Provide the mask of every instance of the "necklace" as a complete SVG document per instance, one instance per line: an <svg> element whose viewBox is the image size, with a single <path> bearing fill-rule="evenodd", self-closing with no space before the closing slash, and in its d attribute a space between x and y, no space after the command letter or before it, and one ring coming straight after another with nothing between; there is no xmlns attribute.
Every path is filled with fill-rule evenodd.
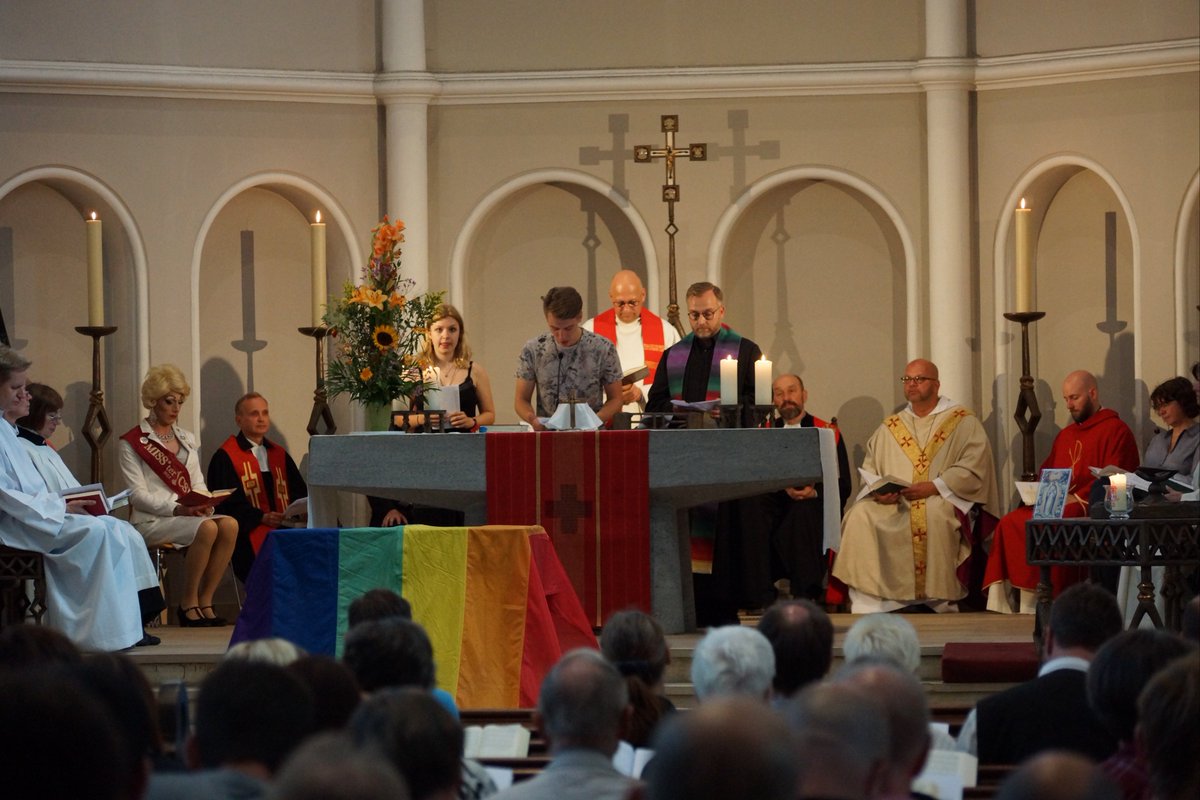
<svg viewBox="0 0 1200 800"><path fill-rule="evenodd" d="M176 437L173 430L169 429L166 433L160 433L152 428L151 434L160 441L167 442L174 440Z"/></svg>
<svg viewBox="0 0 1200 800"><path fill-rule="evenodd" d="M435 368L438 376L438 381L440 386L445 387L452 385L452 381L456 376L459 368L457 364L452 363L450 368L447 373L443 373L442 367L440 365Z"/></svg>

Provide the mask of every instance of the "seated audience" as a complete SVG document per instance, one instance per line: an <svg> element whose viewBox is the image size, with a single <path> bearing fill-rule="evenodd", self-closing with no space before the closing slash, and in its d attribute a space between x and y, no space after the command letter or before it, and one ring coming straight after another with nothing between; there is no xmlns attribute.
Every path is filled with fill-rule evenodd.
<svg viewBox="0 0 1200 800"><path fill-rule="evenodd" d="M237 659L275 664L279 666L287 666L305 655L305 651L301 648L288 640L278 637L269 637L262 639L242 641L230 648L224 655L224 660L237 660Z"/></svg>
<svg viewBox="0 0 1200 800"><path fill-rule="evenodd" d="M328 656L308 653L286 665L286 669L301 680L310 690L314 699L315 729L319 731L333 731L343 729L361 701L362 692L354 675L346 665Z"/></svg>
<svg viewBox="0 0 1200 800"><path fill-rule="evenodd" d="M277 775L275 783L269 796L271 800L411 800L406 785L396 769L383 757L361 751L344 735L326 733L311 737L292 754Z"/></svg>
<svg viewBox="0 0 1200 800"><path fill-rule="evenodd" d="M654 730L663 716L675 710L673 704L664 695L664 673L671 656L661 627L653 617L638 610L625 610L613 614L603 627L600 639L601 652L625 676L633 711L630 724L624 733L624 740L637 747L648 746Z"/></svg>
<svg viewBox="0 0 1200 800"><path fill-rule="evenodd" d="M634 798L649 800L729 800L733 798L754 798L758 800L792 800L796 797L798 770L795 743L791 732L780 716L754 700L741 697L718 698L694 711L678 715L664 723L654 742L654 755L643 775L647 785Z"/></svg>
<svg viewBox="0 0 1200 800"><path fill-rule="evenodd" d="M538 724L548 743L552 759L544 771L497 794L497 800L626 800L630 791L638 782L617 772L611 762L630 712L625 682L619 672L597 650L577 649L566 653L543 679L537 707Z"/></svg>
<svg viewBox="0 0 1200 800"><path fill-rule="evenodd" d="M461 779L461 762L463 755L463 730L456 720L425 691L413 687L402 689L385 689L377 692L365 700L350 720L348 728L352 740L362 749L383 756L395 766L406 782L412 800L451 800L456 797Z"/></svg>
<svg viewBox="0 0 1200 800"><path fill-rule="evenodd" d="M874 800L882 797L887 773L889 746L889 732L887 714L876 699L857 687L835 683L815 683L805 688L783 708L784 717L796 738L797 761L800 773L798 800L817 800L821 798L837 798L841 800Z"/></svg>
<svg viewBox="0 0 1200 800"><path fill-rule="evenodd" d="M1092 761L1077 753L1061 751L1049 751L1030 758L1005 780L996 794L996 800L1116 800L1120 796L1116 788Z"/></svg>
<svg viewBox="0 0 1200 800"><path fill-rule="evenodd" d="M775 676L775 658L770 641L760 631L737 625L729 625L709 630L696 646L691 667L691 679L698 700L702 703L719 696L742 695L766 702L770 699L772 682Z"/></svg>
<svg viewBox="0 0 1200 800"><path fill-rule="evenodd" d="M213 504L186 505L178 501L193 491L208 492L201 470L198 445L194 435L178 426L177 420L190 388L182 373L173 364L151 367L141 387L141 403L148 411L147 417L121 437L118 446L122 472L128 487L132 490L130 521L150 546L166 544L187 548L182 602L177 612L181 627L205 627L225 625L225 620L214 614L213 597L235 548L238 526L234 517L214 515Z"/></svg>
<svg viewBox="0 0 1200 800"><path fill-rule="evenodd" d="M265 797L271 778L287 757L313 730L313 700L307 688L284 668L273 664L240 660L221 662L204 680L195 704L194 730L187 740L185 759L192 773L157 773L152 777L147 795L148 800L176 800Z"/></svg>
<svg viewBox="0 0 1200 800"><path fill-rule="evenodd" d="M1125 800L1139 800L1149 791L1149 777L1142 754L1137 751L1134 735L1137 724L1137 698L1151 678L1170 662L1194 649L1180 638L1162 631L1139 629L1122 632L1108 641L1099 649L1087 673L1087 691L1089 704L1099 720L1118 742L1117 751L1100 765L1102 771L1118 785Z"/></svg>
<svg viewBox="0 0 1200 800"><path fill-rule="evenodd" d="M379 689L412 686L428 691L458 719L458 711L453 699L448 692L436 686L436 674L431 643L424 629L416 622L398 617L391 617L359 624L346 633L343 651L343 661L351 669L364 692L373 692Z"/></svg>
<svg viewBox="0 0 1200 800"><path fill-rule="evenodd" d="M348 630L355 628L359 623L395 617L412 620L411 604L392 589L376 588L366 592L352 601L347 612Z"/></svg>
<svg viewBox="0 0 1200 800"><path fill-rule="evenodd" d="M1200 654L1195 652L1174 661L1155 676L1139 694L1137 738L1139 749L1145 756L1150 774L1151 793L1155 800L1192 800L1200 795L1200 760L1195 755L1200 752L1200 669Z"/></svg>
<svg viewBox="0 0 1200 800"><path fill-rule="evenodd" d="M85 513L82 502L69 503L49 487L35 467L29 452L18 436L14 421L28 415L30 396L25 390L27 371L32 362L0 344L0 410L5 418L0 424L0 544L42 554L46 570L47 624L62 631L84 650L114 651L140 644L157 644L157 638L146 635L142 624L163 610L157 575L143 545L125 522L109 515L96 517Z"/></svg>
<svg viewBox="0 0 1200 800"><path fill-rule="evenodd" d="M921 653L917 634L911 623L899 615L876 613L860 617L847 631L843 646L845 662L851 663L860 658L871 657L887 659L911 674L916 674L920 667Z"/></svg>
<svg viewBox="0 0 1200 800"><path fill-rule="evenodd" d="M1079 583L1070 587L1054 600L1045 634L1044 657L1037 678L981 700L966 718L958 739L959 749L976 754L982 764L1015 764L1045 750L1072 750L1102 762L1116 750L1116 739L1102 727L1087 703L1086 674L1098 649L1122 630L1122 619L1114 596L1096 583Z"/></svg>
<svg viewBox="0 0 1200 800"><path fill-rule="evenodd" d="M284 525L284 513L292 502L308 496L307 486L295 462L282 446L267 438L271 423L268 401L260 394L253 392L241 396L234 406L234 421L240 432L229 437L211 457L207 472L207 485L211 490L234 489L215 509L237 521L238 529L232 560L235 575L243 582L247 580L255 558L268 532Z"/></svg>
<svg viewBox="0 0 1200 800"><path fill-rule="evenodd" d="M21 624L0 629L0 670L11 669L38 668L45 665L82 663L83 654L72 640L59 631L49 627Z"/></svg>
<svg viewBox="0 0 1200 800"><path fill-rule="evenodd" d="M810 600L781 601L770 607L759 621L757 628L769 641L775 657L775 673L772 684L774 703L781 704L805 686L823 678L828 671L832 661L833 625L827 613Z"/></svg>

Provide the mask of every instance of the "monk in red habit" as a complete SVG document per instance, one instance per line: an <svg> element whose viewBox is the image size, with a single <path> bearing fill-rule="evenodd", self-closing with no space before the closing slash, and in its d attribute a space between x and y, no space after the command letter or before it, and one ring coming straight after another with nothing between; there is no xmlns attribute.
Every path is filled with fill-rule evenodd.
<svg viewBox="0 0 1200 800"><path fill-rule="evenodd" d="M1064 517L1086 517L1089 511L1088 498L1095 478L1088 468L1114 465L1126 471L1134 471L1140 463L1138 449L1131 430L1115 411L1100 407L1097 379L1091 373L1080 370L1068 374L1063 384L1063 398L1074 422L1059 432L1048 456L1040 468L1071 468L1072 476ZM1026 560L1026 522L1032 518L1032 507L1023 506L1003 516L996 530L983 582L988 595L988 609L1005 613L1034 613L1036 603L1035 592L1040 573L1039 568L1030 566ZM1083 578L1083 567L1052 567L1053 596Z"/></svg>

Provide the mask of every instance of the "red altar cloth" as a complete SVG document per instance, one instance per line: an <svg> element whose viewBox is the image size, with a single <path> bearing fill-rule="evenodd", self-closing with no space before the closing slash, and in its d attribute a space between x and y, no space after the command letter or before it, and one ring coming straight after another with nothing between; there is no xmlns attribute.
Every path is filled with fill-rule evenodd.
<svg viewBox="0 0 1200 800"><path fill-rule="evenodd" d="M567 432L489 433L486 439L488 523L541 525L547 532L590 621L599 627L613 612L633 606L650 613L648 435L646 431L571 431Z"/></svg>

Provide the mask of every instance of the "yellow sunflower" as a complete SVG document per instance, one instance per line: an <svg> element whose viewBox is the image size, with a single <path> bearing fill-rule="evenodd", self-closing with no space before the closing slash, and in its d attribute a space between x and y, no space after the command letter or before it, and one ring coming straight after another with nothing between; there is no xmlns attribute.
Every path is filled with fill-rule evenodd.
<svg viewBox="0 0 1200 800"><path fill-rule="evenodd" d="M398 335L396 330L392 325L378 325L374 330L373 339L374 343L377 348L382 351L387 351L395 348L398 342Z"/></svg>

